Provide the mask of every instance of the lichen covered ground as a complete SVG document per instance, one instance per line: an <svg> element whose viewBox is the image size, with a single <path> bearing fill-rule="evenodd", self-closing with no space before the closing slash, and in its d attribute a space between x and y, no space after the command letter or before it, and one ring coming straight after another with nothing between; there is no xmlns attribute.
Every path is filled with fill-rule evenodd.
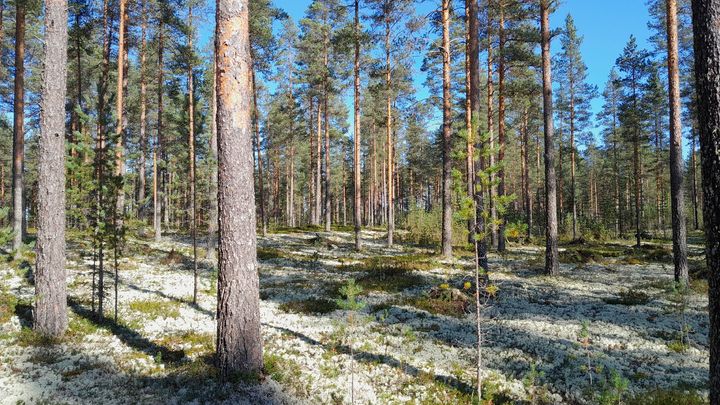
<svg viewBox="0 0 720 405"><path fill-rule="evenodd" d="M92 259L86 242L69 242L68 280L71 328L61 342L47 342L31 333L32 274L27 261L3 261L0 268L3 284L0 303L0 403L227 403L472 403L475 384L476 338L474 307L463 298L472 296L473 279L472 255L461 252L454 261L441 261L427 249L403 244L387 249L381 231L363 231L364 251L354 253L351 232L286 231L259 238L261 314L267 376L260 381L216 382L213 364L216 273L210 263L202 260L198 306L192 306L192 272L189 239L170 235L160 243L130 236L119 266L118 319L114 320L112 273L105 274L108 285L104 322L97 322L91 312ZM706 394L708 363L707 331L707 303L702 282L693 283L694 289L684 294L673 289L672 265L665 246L651 243L639 252L617 242L598 246L566 246L559 277L543 276L541 247L513 244L504 256L490 255L491 279L499 290L483 313L482 372L485 398L497 403L610 403L617 399L635 404L657 397L679 395L701 401ZM365 306L356 313L338 308L339 289L352 278L364 289L359 298ZM691 245L693 263L701 263L700 245Z"/></svg>

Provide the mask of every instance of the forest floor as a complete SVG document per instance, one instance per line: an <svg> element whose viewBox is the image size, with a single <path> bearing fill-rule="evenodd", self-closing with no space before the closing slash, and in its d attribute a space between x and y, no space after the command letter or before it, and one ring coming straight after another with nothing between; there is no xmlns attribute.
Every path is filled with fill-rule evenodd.
<svg viewBox="0 0 720 405"><path fill-rule="evenodd" d="M61 342L47 342L31 332L32 272L30 251L23 260L3 260L0 266L0 404L33 403L294 403L472 403L476 360L472 253L459 251L454 261L439 260L432 250L408 244L386 248L382 231L363 231L364 251L353 252L352 233L287 230L259 237L262 328L267 376L260 382L217 383L213 366L216 272L208 262L201 261L198 305L191 305L193 284L190 239L170 234L160 243L130 234L119 265L118 314L114 321L112 273L106 273L105 320L97 322L91 312L92 259L87 241L75 236L68 245L69 332ZM674 289L669 242L648 241L642 249L633 249L627 241L573 244L562 246L560 275L552 278L542 274L543 249L539 246L511 244L506 254L490 254L491 280L500 289L483 313L483 381L485 398L497 403L704 403L707 392L708 354L707 284L699 279L686 294ZM364 289L359 298L365 305L357 315L338 308L339 288L352 278ZM694 276L702 274L702 245L691 239L691 263Z"/></svg>

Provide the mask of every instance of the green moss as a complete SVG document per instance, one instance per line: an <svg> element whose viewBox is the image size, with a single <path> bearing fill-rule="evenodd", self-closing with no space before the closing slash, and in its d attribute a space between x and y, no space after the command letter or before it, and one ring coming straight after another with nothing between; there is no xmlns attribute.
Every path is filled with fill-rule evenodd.
<svg viewBox="0 0 720 405"><path fill-rule="evenodd" d="M670 389L654 390L641 393L626 401L627 405L702 405L709 404L708 399L694 390L685 390L678 388L674 388Z"/></svg>
<svg viewBox="0 0 720 405"><path fill-rule="evenodd" d="M300 365L292 360L286 359L276 354L268 353L267 350L264 354L264 368L263 370L264 374L268 375L278 383L291 382L299 379L302 374Z"/></svg>
<svg viewBox="0 0 720 405"><path fill-rule="evenodd" d="M144 314L147 319L156 319L160 317L175 318L180 316L179 307L180 309L180 303L174 301L154 300L137 300L129 302L129 306L130 310Z"/></svg>
<svg viewBox="0 0 720 405"><path fill-rule="evenodd" d="M70 337L80 337L89 335L94 333L100 330L97 324L85 318L78 316L71 316L69 322L69 326L66 335Z"/></svg>
<svg viewBox="0 0 720 405"><path fill-rule="evenodd" d="M451 301L427 297L410 298L406 303L406 304L431 313L457 317L462 317L466 315L467 306L465 302L459 301Z"/></svg>
<svg viewBox="0 0 720 405"><path fill-rule="evenodd" d="M326 314L335 311L338 307L335 301L319 298L312 297L306 299L290 301L280 304L279 309L285 312L308 314Z"/></svg>
<svg viewBox="0 0 720 405"><path fill-rule="evenodd" d="M12 317L15 313L15 309L18 302L17 297L3 289L0 293L0 324L8 322Z"/></svg>
<svg viewBox="0 0 720 405"><path fill-rule="evenodd" d="M23 327L17 335L16 338L16 342L19 346L26 347L32 346L39 347L48 347L60 343L60 340L38 333L31 329L32 328Z"/></svg>
<svg viewBox="0 0 720 405"><path fill-rule="evenodd" d="M607 304L626 305L630 306L635 305L644 305L650 301L650 296L643 292L636 289L628 290L627 289L619 292L617 297L603 299Z"/></svg>
<svg viewBox="0 0 720 405"><path fill-rule="evenodd" d="M667 344L668 349L674 352L679 353L683 353L688 349L688 345L679 340L675 340L668 343Z"/></svg>

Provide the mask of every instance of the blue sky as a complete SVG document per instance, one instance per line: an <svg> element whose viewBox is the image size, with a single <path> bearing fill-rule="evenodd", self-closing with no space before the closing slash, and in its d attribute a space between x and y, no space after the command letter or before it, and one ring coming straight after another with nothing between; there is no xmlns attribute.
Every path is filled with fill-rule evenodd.
<svg viewBox="0 0 720 405"><path fill-rule="evenodd" d="M590 83L594 84L602 91L611 69L631 35L636 35L641 46L649 47L647 41L650 35L647 25L649 16L645 0L561 0L560 8L551 16L551 24L554 28L563 26L566 15L571 14L575 20L578 32L585 38L581 50L588 69L588 78ZM274 5L286 11L296 22L303 17L312 0L274 0ZM426 0L418 2L418 13L427 14L439 1ZM423 98L427 93L422 84L425 79L424 74L416 72L416 87L419 98ZM211 37L213 20L206 21L207 28L200 32L202 43ZM599 111L603 102L601 98L596 98L592 104L594 113ZM556 53L560 49L559 39L554 39L551 50ZM422 58L416 58L419 64Z"/></svg>

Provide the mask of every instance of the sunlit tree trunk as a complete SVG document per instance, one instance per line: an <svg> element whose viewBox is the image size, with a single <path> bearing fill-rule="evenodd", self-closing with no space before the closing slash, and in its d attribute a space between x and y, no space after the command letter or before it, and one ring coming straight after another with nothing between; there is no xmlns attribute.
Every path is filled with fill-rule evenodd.
<svg viewBox="0 0 720 405"><path fill-rule="evenodd" d="M442 215L442 255L447 258L452 258L452 171L452 146L451 142L452 120L452 105L450 85L450 0L442 0L442 21L443 31L442 35L443 69L443 127L442 158L443 162L442 173L443 180L442 185L443 214Z"/></svg>
<svg viewBox="0 0 720 405"><path fill-rule="evenodd" d="M359 11L359 0L355 0L354 3L355 12L354 17L354 32L355 36L354 41L354 139L353 162L353 210L355 241L355 249L360 251L361 247L360 231L361 233L361 208L362 204L361 197L360 147L361 149L360 118L360 34Z"/></svg>
<svg viewBox="0 0 720 405"><path fill-rule="evenodd" d="M68 324L66 298L65 248L65 109L67 66L67 0L45 0L45 27L44 66L42 77L42 91L40 123L40 135L38 147L38 209L37 255L35 281L34 329L41 334L58 338L64 334Z"/></svg>
<svg viewBox="0 0 720 405"><path fill-rule="evenodd" d="M226 380L239 374L260 373L263 364L260 328L259 289L256 255L256 229L253 156L253 67L249 42L248 5L247 0L218 0L216 14L216 34L215 38L218 150L219 263L217 317L217 361L221 377Z"/></svg>
<svg viewBox="0 0 720 405"><path fill-rule="evenodd" d="M12 174L13 186L13 213L12 217L13 241L12 247L15 252L15 258L19 257L24 235L23 221L24 217L23 177L24 161L24 87L24 78L25 38L26 22L25 18L26 10L25 0L16 0L15 31L15 67L13 109L13 170Z"/></svg>
<svg viewBox="0 0 720 405"><path fill-rule="evenodd" d="M554 154L552 89L551 66L549 14L549 6L550 0L541 0L540 6L541 12L541 36L543 87L543 115L544 121L545 155L546 233L545 272L551 275L556 275L559 270L559 261L557 227L556 192L556 186Z"/></svg>
<svg viewBox="0 0 720 405"><path fill-rule="evenodd" d="M720 0L692 0L695 61L695 73L698 108L702 172L703 208L703 219L705 231L706 257L709 286L709 308L710 323L709 342L710 351L709 374L709 397L711 405L720 403L720 135L720 60L720 4Z"/></svg>

